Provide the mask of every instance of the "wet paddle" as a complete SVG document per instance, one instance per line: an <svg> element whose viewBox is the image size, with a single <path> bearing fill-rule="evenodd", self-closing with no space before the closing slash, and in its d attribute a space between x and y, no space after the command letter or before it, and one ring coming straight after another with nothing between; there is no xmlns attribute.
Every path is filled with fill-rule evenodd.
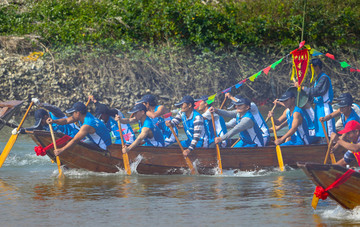
<svg viewBox="0 0 360 227"><path fill-rule="evenodd" d="M217 157L218 165L219 170L220 168L220 172L221 174L223 173L222 168L222 164L220 150L219 144L216 144ZM213 112L211 112L212 126L213 124L214 134L216 138L217 136L217 131L216 133L215 123L214 116Z"/></svg>
<svg viewBox="0 0 360 227"><path fill-rule="evenodd" d="M57 148L56 142L53 129L52 124L49 124L50 131L54 147L54 150L58 149ZM58 155L56 155L56 161L58 168L59 174L59 178L63 177L63 173L62 172L60 159Z"/></svg>
<svg viewBox="0 0 360 227"><path fill-rule="evenodd" d="M281 150L280 145L276 145L276 150L279 166L280 170L283 171L284 171L284 166ZM274 119L272 116L271 119L275 140L277 140L277 135L275 127Z"/></svg>
<svg viewBox="0 0 360 227"><path fill-rule="evenodd" d="M325 127L324 122L321 122L325 137L329 146L328 147L328 151L330 146L331 146L327 132L326 128ZM336 161L335 157L333 153L330 153L331 163L334 164L336 163ZM326 162L327 160L327 155L325 158ZM326 164L325 162L324 164Z"/></svg>
<svg viewBox="0 0 360 227"><path fill-rule="evenodd" d="M129 161L128 155L127 153L123 153L123 162L125 170L129 176L130 174L131 176L131 171ZM125 142L123 136L121 124L119 120L118 119L118 124L120 136L122 144L122 147L125 147Z"/></svg>
<svg viewBox="0 0 360 227"><path fill-rule="evenodd" d="M184 156L184 158L191 172L192 175L197 174L197 172L194 168L190 160L187 156ZM173 134L182 152L184 152L184 148L182 147L181 143L178 138L172 126L169 127Z"/></svg>
<svg viewBox="0 0 360 227"><path fill-rule="evenodd" d="M19 133L14 134L16 135L11 135L11 136L5 147L2 152L0 156L0 168L1 168L7 157L12 148L16 141L19 134ZM17 131L19 131L21 127L33 104L33 102L31 102L26 112L17 128Z"/></svg>

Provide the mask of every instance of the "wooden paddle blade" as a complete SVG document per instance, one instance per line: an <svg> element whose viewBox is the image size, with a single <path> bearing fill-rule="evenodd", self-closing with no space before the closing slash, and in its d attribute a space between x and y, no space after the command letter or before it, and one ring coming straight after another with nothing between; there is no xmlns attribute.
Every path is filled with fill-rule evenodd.
<svg viewBox="0 0 360 227"><path fill-rule="evenodd" d="M216 145L217 153L218 167L220 170L220 174L223 174L222 165L221 157L219 145L218 144Z"/></svg>
<svg viewBox="0 0 360 227"><path fill-rule="evenodd" d="M284 166L281 150L279 144L278 146L277 144L276 149L277 157L279 165L280 170L283 171L284 171Z"/></svg>
<svg viewBox="0 0 360 227"><path fill-rule="evenodd" d="M0 156L0 168L1 168L7 157L12 148L15 143L18 136L18 134L14 135L11 135L11 136L8 142L3 150L3 151ZM29 112L33 104L33 102L31 102L28 108L19 125L18 126L17 131L19 131Z"/></svg>
<svg viewBox="0 0 360 227"><path fill-rule="evenodd" d="M7 157L12 148L16 141L18 136L18 134L14 135L11 135L11 136L5 147L2 152L0 156L0 168L1 168Z"/></svg>
<svg viewBox="0 0 360 227"><path fill-rule="evenodd" d="M125 170L129 176L130 174L131 176L131 171L129 161L128 155L127 153L123 153L123 163ZM119 119L118 122L117 120L118 124L119 132L123 148L124 146L125 148L125 143L122 131L121 123Z"/></svg>
<svg viewBox="0 0 360 227"><path fill-rule="evenodd" d="M56 160L58 168L59 174L59 178L64 176L61 175L63 175L61 167L61 163L59 158L60 157L56 156Z"/></svg>
<svg viewBox="0 0 360 227"><path fill-rule="evenodd" d="M123 162L125 170L129 176L130 174L131 176L131 170L129 162L128 154L127 153L123 153Z"/></svg>
<svg viewBox="0 0 360 227"><path fill-rule="evenodd" d="M311 205L312 206L314 210L316 210L319 199L315 194L316 193L314 193Z"/></svg>
<svg viewBox="0 0 360 227"><path fill-rule="evenodd" d="M185 160L190 170L192 175L197 174L198 174L198 173L194 167L193 166L193 165L188 157L185 157Z"/></svg>

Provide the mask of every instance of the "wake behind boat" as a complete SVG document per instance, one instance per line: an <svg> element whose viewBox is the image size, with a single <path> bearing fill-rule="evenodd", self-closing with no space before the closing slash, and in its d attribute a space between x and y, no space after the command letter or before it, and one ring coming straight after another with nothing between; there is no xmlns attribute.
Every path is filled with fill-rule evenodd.
<svg viewBox="0 0 360 227"><path fill-rule="evenodd" d="M79 141L72 149L62 152L59 156L62 164L71 169L83 169L96 172L116 173L120 169L124 169L122 157L121 145L114 144L110 145L106 151ZM183 174L188 168L180 148L176 147L153 147L139 146L128 152L130 163L138 162L136 169L137 173L142 174ZM272 169L278 166L278 161L274 145L269 147L243 148L221 148L222 162L222 166L224 170L235 170L248 171L262 169ZM326 143L316 145L292 146L282 146L283 158L285 165L292 167L297 167L296 162L323 162L327 147ZM216 148L197 148L195 152L190 153L189 158L195 165L199 173L209 175L215 174L214 170L217 166ZM52 143L50 132L44 131L34 131L28 135L41 147L45 147ZM56 160L52 148L45 152L51 159ZM65 136L61 133L54 133L57 140ZM66 143L58 144L58 147L63 147ZM342 157L339 153L337 158Z"/></svg>
<svg viewBox="0 0 360 227"><path fill-rule="evenodd" d="M19 111L20 108L23 103L23 101L15 100L10 100L12 101L8 101L0 102L0 130L7 124L10 119L15 113Z"/></svg>
<svg viewBox="0 0 360 227"><path fill-rule="evenodd" d="M328 165L312 163L298 163L298 165L305 173L316 185L321 187L326 190L331 199L335 200L339 204L344 208L349 209L354 209L355 207L360 205L360 173L343 167L338 165ZM334 184L337 180L342 181L332 188L327 191L326 189L330 186ZM339 178L343 178L345 177L347 178L342 180Z"/></svg>

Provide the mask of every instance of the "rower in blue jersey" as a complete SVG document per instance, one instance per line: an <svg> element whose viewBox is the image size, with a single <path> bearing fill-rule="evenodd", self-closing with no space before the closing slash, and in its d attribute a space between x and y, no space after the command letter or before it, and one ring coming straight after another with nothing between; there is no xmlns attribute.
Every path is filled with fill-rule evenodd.
<svg viewBox="0 0 360 227"><path fill-rule="evenodd" d="M54 150L55 155L59 155L62 152L71 148L80 141L87 137L83 142L96 145L100 148L106 150L107 146L111 145L111 139L108 131L104 123L102 122L87 111L87 107L81 102L74 103L72 107L64 112L72 114L69 118L55 119L48 118L47 121L48 124L53 124L64 125L73 123L78 122L80 126L80 130L79 131L72 140L63 147L58 149Z"/></svg>
<svg viewBox="0 0 360 227"><path fill-rule="evenodd" d="M213 143L215 138L216 137L222 136L226 134L227 133L227 129L223 117L218 115L219 114L214 113L214 121L216 131L216 135L214 133L213 125L211 115L209 109L212 105L212 103L209 104L208 101L209 96L205 95L200 98L201 99L196 99L195 102L200 102L198 106L198 111L203 112L202 116L204 117L204 122L207 126L209 138L209 147L215 147L215 143ZM226 147L227 143L227 140L225 140L221 142L221 147Z"/></svg>
<svg viewBox="0 0 360 227"><path fill-rule="evenodd" d="M115 118L116 121L120 120L120 122L124 124L135 123L137 120L139 124L139 135L131 145L127 147L123 147L123 154L128 152L135 147L139 145L144 141L145 142L144 146L164 147L164 140L160 130L157 126L153 124L150 118L146 115L147 109L142 103L138 103L127 113L135 115L131 118L122 118L117 114Z"/></svg>
<svg viewBox="0 0 360 227"><path fill-rule="evenodd" d="M250 107L250 111L254 118L256 122L260 129L261 129L264 143L264 147L265 146L268 144L270 137L269 129L257 106L254 102L251 102ZM233 108L235 104L233 104L243 97L241 95L237 95L233 96L229 93L227 93L224 95L232 100L232 104L226 109L231 109ZM230 122L229 125L230 126L231 126Z"/></svg>
<svg viewBox="0 0 360 227"><path fill-rule="evenodd" d="M146 94L140 99L142 100L137 101L137 103L141 103L145 105L147 109L146 115L151 119L154 125L158 126L162 133L164 137L165 145L166 146L168 146L172 144L176 141L174 136L168 126L166 126L165 121L170 120L172 119L171 114L167 108L165 106L161 105L157 105L156 97L155 96L150 94ZM177 128L176 127L175 130L177 136L178 132Z"/></svg>
<svg viewBox="0 0 360 227"><path fill-rule="evenodd" d="M330 114L334 111L333 110L331 104L333 100L333 90L330 77L325 74L322 70L322 63L320 59L312 59L312 64L316 73L317 77L315 81L314 87L310 88L302 86L302 88L308 96L315 97L313 101L315 105L315 121L314 119L315 135L318 137L326 138L319 120L320 118ZM330 120L325 122L325 125L328 135L335 131L335 119ZM295 82L295 86L297 87L299 83Z"/></svg>
<svg viewBox="0 0 360 227"><path fill-rule="evenodd" d="M26 131L40 130L50 131L48 124L47 125L46 120L50 117L53 119L57 119L66 118L65 114L57 107L46 103L40 103L39 99L35 98L32 98L32 103L33 101L36 106L44 108L45 109L40 109L36 110L34 115L35 117L35 123L33 126L26 128L21 128L20 131L21 135L26 133ZM63 125L52 124L54 132L60 132L70 136L73 137L78 133L79 129L75 124ZM17 129L13 129L14 133ZM48 110L49 112L45 111Z"/></svg>
<svg viewBox="0 0 360 227"><path fill-rule="evenodd" d="M279 145L283 146L290 145L300 145L309 144L310 142L309 138L309 134L307 122L304 116L303 110L296 105L296 98L295 94L291 91L287 91L277 100L282 102L286 109L283 113L278 119L274 119L275 125L283 125L282 123L286 120L290 131L287 132L281 137L274 141L275 145ZM273 111L269 111L268 117L273 117ZM269 130L272 131L272 129Z"/></svg>
<svg viewBox="0 0 360 227"><path fill-rule="evenodd" d="M241 139L238 143L236 143L234 147L263 147L264 145L263 137L262 132L252 114L251 113L251 101L246 98L242 97L236 100L238 101L233 101L234 107L235 105L236 110L232 111L227 111L211 107L208 111L214 112L224 117L236 118L236 125L224 135L220 137L215 137L215 143L220 143L224 140L230 139L233 136L238 133Z"/></svg>
<svg viewBox="0 0 360 227"><path fill-rule="evenodd" d="M179 111L177 115L171 120L165 122L168 127L172 126L176 126L182 122L183 124L185 133L188 139L184 141L181 141L182 146L188 148L183 151L183 155L186 156L197 147L208 147L209 143L209 138L208 131L204 122L204 119L201 114L194 109L194 105L195 101L192 97L187 95L188 96L184 96L180 102L175 104L176 107L181 107L181 111Z"/></svg>
<svg viewBox="0 0 360 227"><path fill-rule="evenodd" d="M333 100L340 101L343 99L348 98L352 99L352 95L351 94L347 92L348 93L343 93L337 98ZM343 129L344 127L344 126L343 122L341 118L339 118L335 125L336 127L336 131L339 131ZM360 119L360 106L357 104L353 102L351 106L351 107L359 117Z"/></svg>
<svg viewBox="0 0 360 227"><path fill-rule="evenodd" d="M322 122L327 121L329 120L340 116L341 122L342 120L342 125L346 125L348 121L354 120L360 123L360 118L352 108L353 103L353 99L350 93L345 93L340 95L340 97L336 100L339 100L338 104L339 108L339 109L330 114L320 118L319 120Z"/></svg>
<svg viewBox="0 0 360 227"><path fill-rule="evenodd" d="M101 104L98 102L94 102L96 107L95 112L95 116L102 121L103 121L109 132L113 144L122 144L118 124L115 120L114 118L116 114L120 115L123 119L125 117L122 113L115 109L111 109L111 111L105 104ZM135 135L130 125L128 124L121 124L121 127L123 131L123 133L125 144L130 144L134 141Z"/></svg>

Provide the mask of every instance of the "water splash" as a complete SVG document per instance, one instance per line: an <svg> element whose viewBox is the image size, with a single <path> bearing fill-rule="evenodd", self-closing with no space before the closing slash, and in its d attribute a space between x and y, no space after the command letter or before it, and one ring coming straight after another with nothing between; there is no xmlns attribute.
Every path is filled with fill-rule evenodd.
<svg viewBox="0 0 360 227"><path fill-rule="evenodd" d="M330 219L334 219L344 221L344 220L349 221L360 221L360 207L356 207L355 209L351 210L349 210L345 209L338 205L335 209L327 210L326 210L321 214L320 215L325 218Z"/></svg>
<svg viewBox="0 0 360 227"><path fill-rule="evenodd" d="M33 154L18 155L14 154L16 155L9 156L6 160L4 164L4 166L14 166L18 167L21 166L40 165L45 165L51 163L49 157L45 156L37 156L36 154L32 153Z"/></svg>

